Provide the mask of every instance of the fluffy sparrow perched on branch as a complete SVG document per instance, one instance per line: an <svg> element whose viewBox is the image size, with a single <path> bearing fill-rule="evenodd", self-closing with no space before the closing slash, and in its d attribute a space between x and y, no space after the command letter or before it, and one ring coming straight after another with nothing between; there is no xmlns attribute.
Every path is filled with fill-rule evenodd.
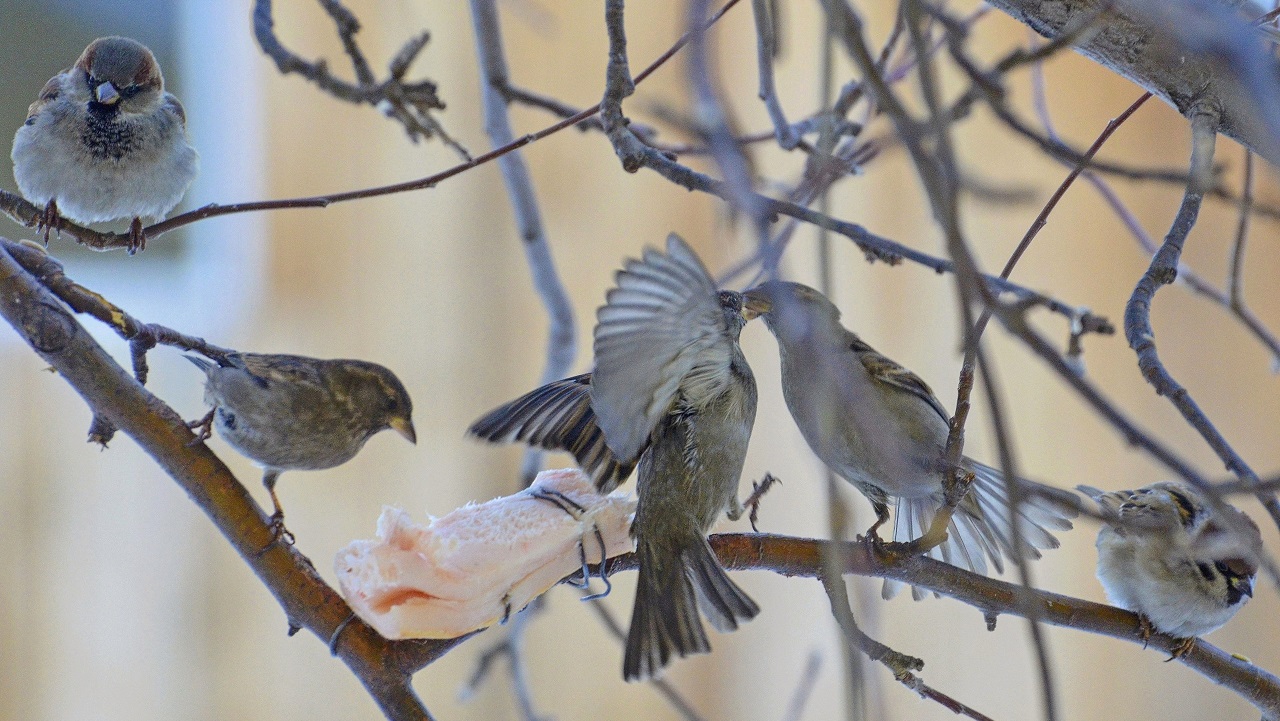
<svg viewBox="0 0 1280 721"><path fill-rule="evenodd" d="M1260 531L1249 517L1228 504L1215 510L1195 488L1178 482L1158 482L1136 490L1108 492L1082 485L1077 488L1097 502L1110 521L1101 527L1096 544L1098 552L1097 575L1111 603L1144 616L1157 630L1175 637L1190 639L1213 631L1232 618L1253 594L1253 581L1259 567L1254 556L1261 543ZM1223 512L1234 516L1235 523L1224 522ZM1187 642L1174 655L1180 655L1191 647ZM1247 538L1240 538L1239 529L1245 529Z"/></svg>
<svg viewBox="0 0 1280 721"><path fill-rule="evenodd" d="M393 429L413 444L417 438L411 418L412 404L405 387L387 367L360 360L325 360L288 355L236 353L220 365L200 357L185 356L206 374L205 401L214 407L199 425L206 425L202 437L207 438L210 424L229 445L264 467L263 485L268 489L274 506L273 526L283 534L283 512L275 491L276 480L283 471L329 469L353 458L371 436L385 429Z"/></svg>
<svg viewBox="0 0 1280 721"><path fill-rule="evenodd" d="M187 140L183 107L164 87L162 73L151 51L136 41L118 36L93 40L73 66L50 79L28 111L28 117L15 135L12 153L15 179L23 195L32 202L46 205L45 226L57 229L58 213L83 224L132 218L133 252L142 247L141 217L161 218L179 202L198 171L198 155Z"/></svg>
<svg viewBox="0 0 1280 721"><path fill-rule="evenodd" d="M638 459L638 507L632 529L640 565L637 593L624 659L624 678L632 680L654 677L672 658L711 650L699 616L699 607L718 631L729 631L758 614L758 606L728 578L704 537L724 511L736 519L743 510L735 497L756 410L756 384L737 341L745 321L741 293L717 290L711 277L690 247L675 234L668 237L666 253L647 249L642 260L629 260L599 312L594 334L595 372L546 385L488 414L471 427L471 433L491 441L521 440L538 446L571 451L604 491L624 480Z"/></svg>
<svg viewBox="0 0 1280 721"><path fill-rule="evenodd" d="M876 351L839 323L840 310L820 292L799 283L769 282L744 293L746 311L759 314L778 341L784 397L793 418L815 454L838 475L846 479L872 502L878 519L867 533L874 538L876 529L889 519L889 499L896 499L895 541L910 541L927 531L944 498L943 478L949 473L942 458L949 430L949 415L927 384L915 374ZM973 483L950 521L946 541L929 552L934 557L985 575L987 558L998 571L1003 571L1003 554L1013 555L1012 517L1005 482L1000 471L965 457L961 468L973 474ZM1019 507L1023 557L1039 558L1039 550L1060 545L1048 529L1067 530L1072 527L1066 516L1071 513L1028 493ZM898 584L886 581L883 592L887 599L897 592ZM916 599L924 594L913 589Z"/></svg>

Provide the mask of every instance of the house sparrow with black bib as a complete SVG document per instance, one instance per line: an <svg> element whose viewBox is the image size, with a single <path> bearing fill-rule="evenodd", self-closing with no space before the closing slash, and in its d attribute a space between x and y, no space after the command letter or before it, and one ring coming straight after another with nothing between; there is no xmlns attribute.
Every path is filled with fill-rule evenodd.
<svg viewBox="0 0 1280 721"><path fill-rule="evenodd" d="M1225 503L1215 510L1195 487L1175 482L1159 482L1134 490L1107 492L1083 485L1077 488L1097 502L1108 521L1100 529L1096 544L1098 552L1097 575L1111 603L1138 614L1157 630L1185 641L1174 650L1175 658L1189 651L1195 638L1223 626L1253 596L1253 584L1258 568L1256 553L1262 543L1258 527L1247 515ZM1233 522L1226 522L1224 514L1230 514Z"/></svg>
<svg viewBox="0 0 1280 721"><path fill-rule="evenodd" d="M275 491L276 480L283 471L328 469L342 464L354 457L370 437L383 430L392 429L414 444L417 436L411 419L412 403L404 386L389 369L374 363L357 360L326 360L290 355L232 353L221 364L193 356L185 356L206 374L205 401L213 406L208 417L193 426L206 425L202 437L207 438L210 424L229 445L264 468L263 485L268 489L274 508L272 523L278 538L284 534L282 509Z"/></svg>
<svg viewBox="0 0 1280 721"><path fill-rule="evenodd" d="M143 248L142 218L162 218L179 202L198 172L198 156L186 137L184 109L175 97L165 91L161 70L149 48L123 36L98 38L85 49L75 65L50 79L28 111L27 119L15 135L12 153L15 180L26 199L46 207L43 225L56 230L59 214L79 223L95 223L132 218L130 253Z"/></svg>
<svg viewBox="0 0 1280 721"><path fill-rule="evenodd" d="M934 515L944 502L944 453L951 417L926 383L916 374L879 353L839 323L840 311L830 300L810 286L774 280L744 293L746 311L759 314L779 343L784 401L813 452L835 473L844 478L872 502L877 518L867 537L888 520L890 499L896 501L895 541L914 540L930 528ZM1003 571L1003 556L1014 557L1012 517L1005 481L1000 471L966 457L961 462L962 469L973 474L973 482L950 521L946 541L928 552L931 556L985 575L988 558L997 571ZM1068 530L1075 512L1026 493L1019 507L1022 557L1039 558L1039 549L1055 548L1060 544L1048 530ZM888 599L900 588L898 582L886 581L883 595ZM913 587L913 596L920 599L924 594Z"/></svg>
<svg viewBox="0 0 1280 721"><path fill-rule="evenodd" d="M551 383L493 411L472 425L470 433L494 442L519 440L546 448L570 451L603 492L619 485L639 462L638 506L632 528L640 564L637 592L624 658L626 680L653 678L676 656L710 652L710 646L699 615L699 608L717 630L728 632L756 615L760 608L729 578L705 539L707 533L723 512L736 519L743 511L736 494L756 410L756 384L737 341L745 321L741 293L717 290L713 280L692 249L674 233L668 239L665 253L648 249L641 260L628 261L599 311L594 336L595 372Z"/></svg>

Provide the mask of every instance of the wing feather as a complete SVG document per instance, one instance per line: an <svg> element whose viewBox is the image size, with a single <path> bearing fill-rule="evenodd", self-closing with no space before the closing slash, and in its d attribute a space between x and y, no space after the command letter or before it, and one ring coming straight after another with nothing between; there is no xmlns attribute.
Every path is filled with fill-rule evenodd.
<svg viewBox="0 0 1280 721"><path fill-rule="evenodd" d="M598 310L594 339L595 365L592 396L598 423L610 448L621 459L636 460L661 418L670 411L678 396L695 406L721 392L731 375L727 372L733 355L733 341L713 279L695 253L678 235L669 235L665 253L647 248L640 260L630 260L616 276L616 287L608 291L606 304Z"/></svg>

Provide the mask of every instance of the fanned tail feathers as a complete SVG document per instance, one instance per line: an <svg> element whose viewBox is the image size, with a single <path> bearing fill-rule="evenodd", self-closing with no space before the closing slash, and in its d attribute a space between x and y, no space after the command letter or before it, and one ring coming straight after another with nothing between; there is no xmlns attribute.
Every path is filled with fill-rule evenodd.
<svg viewBox="0 0 1280 721"><path fill-rule="evenodd" d="M946 542L928 552L928 556L982 575L987 575L988 561L999 574L1004 572L1004 557L1014 558L1013 530L1007 489L1003 476L998 470L968 459L965 466L974 473L974 482L951 520ZM1039 559L1043 550L1057 548L1060 541L1050 532L1070 530L1077 512L1027 491L1023 494L1018 511L1022 539L1021 556L1028 559ZM894 540L903 543L920 537L929 527L941 501L938 497L898 498L896 506ZM881 594L886 599L896 595L903 583L886 579ZM924 590L912 587L912 597L918 601L926 594ZM1033 481L1019 480L1023 486L1034 486Z"/></svg>
<svg viewBox="0 0 1280 721"><path fill-rule="evenodd" d="M680 551L642 541L638 541L639 575L636 599L624 657L624 678L629 681L655 678L674 656L683 656L710 652L710 645L700 619L699 608L717 631L730 632L759 613L759 607L728 577L704 538L699 537Z"/></svg>

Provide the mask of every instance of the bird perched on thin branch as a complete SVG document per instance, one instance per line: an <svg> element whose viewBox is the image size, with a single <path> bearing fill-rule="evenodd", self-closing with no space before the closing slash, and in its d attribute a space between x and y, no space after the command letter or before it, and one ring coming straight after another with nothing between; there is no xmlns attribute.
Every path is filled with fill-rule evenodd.
<svg viewBox="0 0 1280 721"><path fill-rule="evenodd" d="M411 400L403 384L389 369L374 363L357 360L325 360L291 355L232 353L221 364L193 356L185 356L206 374L205 401L214 407L207 416L192 427L204 426L201 438L208 438L211 425L228 444L264 468L263 484L269 491L274 508L272 522L278 538L284 533L283 512L274 487L281 472L292 470L317 470L339 466L354 457L370 437L383 430L393 429L411 443L416 443Z"/></svg>
<svg viewBox="0 0 1280 721"><path fill-rule="evenodd" d="M879 353L839 323L840 311L829 299L811 287L774 280L744 293L746 311L759 314L778 341L785 403L813 452L835 473L844 478L872 502L878 519L867 534L871 539L889 518L889 500L896 500L895 541L911 541L925 533L945 500L943 478L952 471L942 462L951 417L926 383L917 375ZM998 571L1003 571L1003 556L1015 554L1011 510L1005 481L1000 471L965 457L960 468L974 477L971 485L948 525L946 541L928 551L934 557L985 575L988 558ZM1076 513L1026 492L1018 510L1024 557L1039 558L1039 549L1055 548L1060 544L1048 530L1069 530L1073 525L1066 519ZM892 597L899 585L886 580L883 596ZM924 594L913 588L916 599Z"/></svg>
<svg viewBox="0 0 1280 721"><path fill-rule="evenodd" d="M639 463L638 507L632 529L639 561L639 582L624 658L624 676L628 681L653 677L675 656L710 651L698 610L722 633L756 616L760 608L729 579L704 536L724 511L734 519L743 513L736 494L756 410L756 384L737 341L745 321L741 293L719 290L693 250L674 233L668 239L665 253L648 249L641 260L628 261L599 311L594 336L595 371L544 386L491 412L471 426L470 433L494 442L519 440L546 448L570 451L603 492L618 486Z"/></svg>
<svg viewBox="0 0 1280 721"><path fill-rule="evenodd" d="M1226 623L1253 596L1253 582L1258 569L1256 554L1262 540L1256 524L1247 515L1227 503L1215 509L1199 491L1188 485L1175 482L1158 482L1138 489L1108 492L1082 485L1077 488L1098 503L1107 522L1100 529L1096 544L1098 552L1097 575L1111 603L1138 614L1158 630L1185 641L1174 650L1175 658L1189 651L1195 637L1209 633Z"/></svg>
<svg viewBox="0 0 1280 721"><path fill-rule="evenodd" d="M26 199L46 206L42 226L57 229L59 214L83 224L132 218L130 253L144 247L140 218L163 218L181 199L198 172L198 156L186 137L184 109L175 97L165 91L162 72L148 47L124 37L103 37L92 42L72 67L50 78L29 110L25 123L16 131L12 152L15 180Z"/></svg>

